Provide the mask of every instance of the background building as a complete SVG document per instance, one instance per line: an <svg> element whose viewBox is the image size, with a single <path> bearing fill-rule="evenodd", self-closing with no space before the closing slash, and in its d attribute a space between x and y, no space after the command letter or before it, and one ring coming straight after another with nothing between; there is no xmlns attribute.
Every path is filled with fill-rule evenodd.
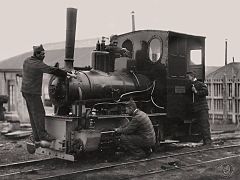
<svg viewBox="0 0 240 180"><path fill-rule="evenodd" d="M224 121L224 120L229 123L239 123L240 101L240 63L236 62L233 62L226 65L207 75L205 81L208 87L209 95L207 98L209 107L210 108L209 112L210 120L214 123L220 123Z"/></svg>
<svg viewBox="0 0 240 180"><path fill-rule="evenodd" d="M11 114L10 118L14 117L14 121L16 119L20 120L21 123L25 123L29 122L29 118L27 110L25 101L22 96L21 92L22 72L22 68L23 62L27 57L31 56L33 52L31 51L5 60L0 62L0 95L8 95L9 99L8 103L4 104L6 111L6 115ZM74 60L74 67L82 67L89 66L91 61L91 53L95 46L97 39L90 39L84 40L76 41L75 47ZM65 49L64 48L65 42L61 42L59 43L54 43L43 45L46 50L46 56L44 60L45 63L52 66L57 62L59 62L61 68L64 66ZM53 107L49 107L48 85L48 81L51 75L44 74L43 81L42 93L42 97L45 107L46 113L52 112Z"/></svg>

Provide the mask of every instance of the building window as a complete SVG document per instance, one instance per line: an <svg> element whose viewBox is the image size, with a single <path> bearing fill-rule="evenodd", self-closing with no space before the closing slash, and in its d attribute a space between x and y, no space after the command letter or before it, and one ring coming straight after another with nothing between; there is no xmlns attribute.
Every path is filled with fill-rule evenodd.
<svg viewBox="0 0 240 180"><path fill-rule="evenodd" d="M222 111L223 109L223 100L221 99L214 99L214 110L217 111Z"/></svg>
<svg viewBox="0 0 240 180"><path fill-rule="evenodd" d="M240 84L238 83L236 83L235 88L235 97L239 97L240 91Z"/></svg>
<svg viewBox="0 0 240 180"><path fill-rule="evenodd" d="M211 84L207 83L208 92L208 96L211 96Z"/></svg>
<svg viewBox="0 0 240 180"><path fill-rule="evenodd" d="M231 112L232 112L233 109L232 100L228 100L228 111Z"/></svg>
<svg viewBox="0 0 240 180"><path fill-rule="evenodd" d="M215 97L219 97L222 96L222 84L218 83L215 83L214 86L214 95Z"/></svg>
<svg viewBox="0 0 240 180"><path fill-rule="evenodd" d="M240 112L240 100L236 100L238 101L235 101L235 112L238 113Z"/></svg>
<svg viewBox="0 0 240 180"><path fill-rule="evenodd" d="M227 93L229 97L232 97L232 83L228 83L227 86Z"/></svg>
<svg viewBox="0 0 240 180"><path fill-rule="evenodd" d="M207 99L207 101L209 109L211 109L211 99Z"/></svg>
<svg viewBox="0 0 240 180"><path fill-rule="evenodd" d="M7 91L8 89L9 100L8 107L8 111L15 111L16 94L16 88L13 80L8 80L7 84L8 84L7 88L8 87Z"/></svg>

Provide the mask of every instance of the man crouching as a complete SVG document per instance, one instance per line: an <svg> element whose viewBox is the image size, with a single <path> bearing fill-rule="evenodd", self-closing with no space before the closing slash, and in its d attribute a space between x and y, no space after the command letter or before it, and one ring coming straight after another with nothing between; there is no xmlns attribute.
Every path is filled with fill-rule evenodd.
<svg viewBox="0 0 240 180"><path fill-rule="evenodd" d="M115 132L120 133L121 133L120 141L121 145L133 155L133 160L141 159L144 158L148 157L151 153L152 152L151 147L156 144L155 143L156 141L155 136L155 132L151 121L147 115L147 114L142 111L138 110L136 105L132 98L129 101L126 106L126 111L131 117L132 115L132 120L127 123L124 127L120 127L115 129Z"/></svg>

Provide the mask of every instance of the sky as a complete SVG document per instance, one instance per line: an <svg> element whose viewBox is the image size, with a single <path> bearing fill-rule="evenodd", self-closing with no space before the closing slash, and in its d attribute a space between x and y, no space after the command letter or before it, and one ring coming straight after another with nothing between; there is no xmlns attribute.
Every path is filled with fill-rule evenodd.
<svg viewBox="0 0 240 180"><path fill-rule="evenodd" d="M224 65L225 59L225 42L227 39L228 45L228 62L232 62L234 56L235 62L240 62L240 25L239 21L240 13L240 2L237 0L0 0L0 21L1 25L0 32L0 61L32 50L32 46L41 44L65 41L66 27L66 11L69 6L78 9L77 16L77 22L76 39L78 40L124 33L131 31L131 12L135 11L135 24L136 30L148 29L163 30L167 30L196 35L206 36L206 65L211 66L220 66Z"/></svg>

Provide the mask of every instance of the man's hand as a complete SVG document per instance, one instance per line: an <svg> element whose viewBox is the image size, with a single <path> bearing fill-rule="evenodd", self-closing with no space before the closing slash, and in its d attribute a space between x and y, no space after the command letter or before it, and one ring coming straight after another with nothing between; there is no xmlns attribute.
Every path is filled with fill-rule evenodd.
<svg viewBox="0 0 240 180"><path fill-rule="evenodd" d="M119 128L114 128L114 132L119 133Z"/></svg>
<svg viewBox="0 0 240 180"><path fill-rule="evenodd" d="M194 85L192 85L192 93L193 91L196 95L197 91Z"/></svg>
<svg viewBox="0 0 240 180"><path fill-rule="evenodd" d="M127 57L131 57L131 52L129 51L125 48L121 48L120 52L122 56Z"/></svg>
<svg viewBox="0 0 240 180"><path fill-rule="evenodd" d="M59 63L57 61L54 66L55 67L59 68Z"/></svg>
<svg viewBox="0 0 240 180"><path fill-rule="evenodd" d="M67 72L67 77L70 78L70 77L75 78L77 77L76 74L75 74L71 72L72 73Z"/></svg>

